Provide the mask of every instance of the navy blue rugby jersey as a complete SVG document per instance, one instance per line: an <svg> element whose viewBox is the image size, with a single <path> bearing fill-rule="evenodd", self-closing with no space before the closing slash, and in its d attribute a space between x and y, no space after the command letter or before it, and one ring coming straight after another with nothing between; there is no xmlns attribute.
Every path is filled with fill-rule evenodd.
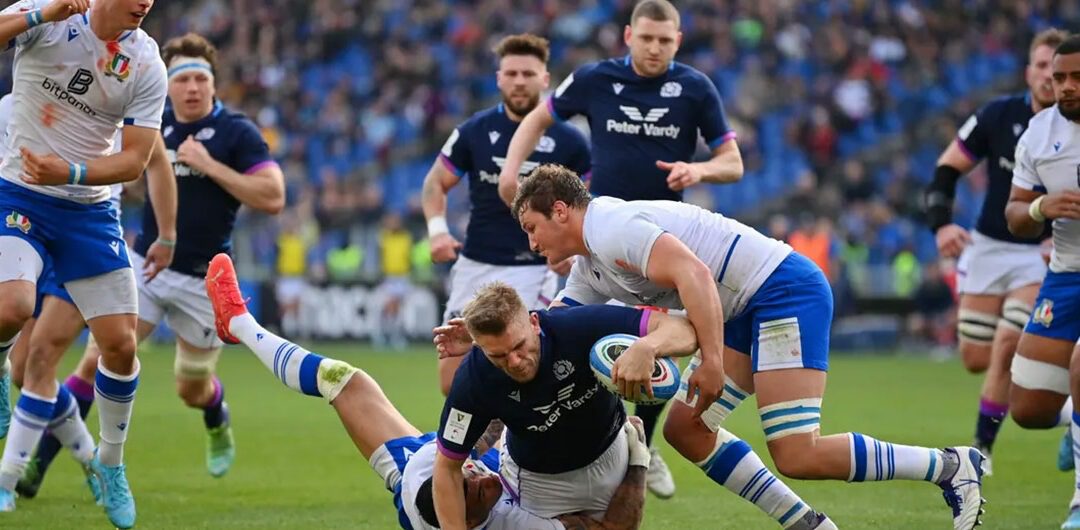
<svg viewBox="0 0 1080 530"><path fill-rule="evenodd" d="M539 366L534 380L523 384L516 382L488 360L477 346L468 354L456 374L442 412L438 434L439 450L451 458L464 459L493 419L501 419L506 426L508 450L512 458L524 469L540 473L559 473L584 467L598 458L616 438L626 418L621 399L598 384L589 364L589 352L594 343L606 335L617 333L640 335L647 330L649 310L607 305L593 305L538 312L541 330Z"/></svg>
<svg viewBox="0 0 1080 530"><path fill-rule="evenodd" d="M630 64L630 56L590 64L580 67L559 86L548 101L549 110L556 120L565 120L576 115L584 115L590 123L593 162L590 190L594 195L615 197L627 200L682 200L682 192L669 189L666 182L668 173L656 167L656 161L691 161L697 149L699 134L712 150L735 136L726 119L719 93L710 79L698 70L674 61L665 74L654 78L640 77Z"/></svg>
<svg viewBox="0 0 1080 530"><path fill-rule="evenodd" d="M530 250L526 234L512 216L508 207L498 195L498 178L504 165L509 144L519 124L508 117L502 103L496 106L476 113L452 132L442 149L439 158L448 169L459 177L468 179L471 212L462 254L471 260L494 265L533 265L546 263L545 259ZM547 163L562 164L585 178L590 170L590 158L588 144L583 135L570 124L556 124L545 132L534 151L522 165L521 174L527 174L540 165Z"/></svg>
<svg viewBox="0 0 1080 530"><path fill-rule="evenodd" d="M997 98L984 105L964 123L958 131L957 142L961 148L973 161L986 160L989 184L974 228L981 233L996 240L1029 244L1036 244L1049 235L1049 227L1042 236L1035 238L1017 238L1008 229L1005 214L1005 209L1011 190L1016 145L1020 137L1027 128L1029 120L1034 116L1031 106L1030 94L1026 93Z"/></svg>
<svg viewBox="0 0 1080 530"><path fill-rule="evenodd" d="M231 236L241 202L207 176L176 160L176 151L189 135L203 144L214 159L242 174L251 174L275 162L269 152L269 148L255 124L242 114L231 110L216 102L212 112L202 119L189 123L178 122L170 105L163 114L162 134L177 181L178 195L177 228L177 243L171 270L198 277L204 276L209 262L215 254L231 251ZM144 209L141 234L137 237L134 250L143 257L159 235L152 205L148 199Z"/></svg>

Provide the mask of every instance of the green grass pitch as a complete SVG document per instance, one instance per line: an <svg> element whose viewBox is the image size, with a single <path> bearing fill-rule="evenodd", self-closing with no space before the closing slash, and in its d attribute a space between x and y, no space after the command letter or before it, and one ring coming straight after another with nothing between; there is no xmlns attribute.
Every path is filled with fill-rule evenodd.
<svg viewBox="0 0 1080 530"><path fill-rule="evenodd" d="M234 347L225 350L219 368L231 409L239 452L234 469L223 479L213 479L205 472L201 413L184 408L173 392L171 346L152 346L140 351L143 369L125 458L138 509L138 527L147 529L300 528L395 529L397 519L387 492L345 435L333 411L323 401L288 391L248 351ZM825 402L823 428L826 433L854 430L893 442L940 446L970 443L980 379L966 374L957 362L935 363L922 358L868 356L835 358ZM1054 466L1057 443L1063 431L1024 432L1010 421L1004 428L995 452L995 475L987 479L985 529L1052 529L1063 521L1073 482L1071 473L1060 473ZM788 481L806 500L847 529L951 529L950 513L936 487L914 482L859 484ZM679 487L675 498L665 501L649 498L643 529L769 529L777 527L749 504L710 482L699 470L662 445ZM373 375L400 410L421 429L434 430L442 401L437 391L434 352L425 348L403 353L380 353L363 346L325 345L315 351L350 362ZM35 500L19 499L17 512L0 515L0 528L39 529L108 528L107 518L90 500L80 472L69 457L62 454ZM725 426L745 439L768 461L754 403L748 399ZM92 414L89 423L96 437L98 419ZM74 353L66 359L64 371L74 362Z"/></svg>

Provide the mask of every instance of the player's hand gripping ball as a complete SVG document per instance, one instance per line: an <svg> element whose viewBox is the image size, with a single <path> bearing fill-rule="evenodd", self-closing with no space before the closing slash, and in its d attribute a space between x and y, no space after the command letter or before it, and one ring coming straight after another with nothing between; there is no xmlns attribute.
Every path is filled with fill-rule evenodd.
<svg viewBox="0 0 1080 530"><path fill-rule="evenodd" d="M619 390L612 380L612 368L619 356L628 349L639 338L628 334L614 334L603 337L594 344L590 351L590 365L597 379L602 386L615 394L619 395ZM681 378L680 370L676 362L670 358L662 357L655 359L653 372L650 379L653 392L653 397L648 396L644 391L640 392L640 397L634 401L641 404L661 404L674 397L679 389Z"/></svg>

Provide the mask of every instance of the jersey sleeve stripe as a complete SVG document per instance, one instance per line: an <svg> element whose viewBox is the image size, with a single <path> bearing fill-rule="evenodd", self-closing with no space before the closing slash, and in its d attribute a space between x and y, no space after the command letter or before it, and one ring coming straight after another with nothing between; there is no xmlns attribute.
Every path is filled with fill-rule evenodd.
<svg viewBox="0 0 1080 530"><path fill-rule="evenodd" d="M255 164L242 173L246 175L250 175L255 173L265 168L272 167L277 167L278 165L275 160L267 160Z"/></svg>
<svg viewBox="0 0 1080 530"><path fill-rule="evenodd" d="M460 453L448 448L444 447L440 440L437 440L437 448L439 452L445 456L454 460L459 460L464 461L469 456L467 452L465 453Z"/></svg>
<svg viewBox="0 0 1080 530"><path fill-rule="evenodd" d="M718 138L707 144L710 149L715 149L730 140L736 139L737 135L735 131L730 131Z"/></svg>
<svg viewBox="0 0 1080 530"><path fill-rule="evenodd" d="M559 301L560 301L566 305L572 307L578 307L583 305L582 303L575 300L567 296L563 296Z"/></svg>
<svg viewBox="0 0 1080 530"><path fill-rule="evenodd" d="M970 151L970 150L965 144L963 140L959 136L955 140L958 146L963 153L973 162L978 162L980 158Z"/></svg>
<svg viewBox="0 0 1080 530"><path fill-rule="evenodd" d="M453 163L447 156L440 153L438 158L441 162L445 168L460 178L464 178L464 172L456 167Z"/></svg>
<svg viewBox="0 0 1080 530"><path fill-rule="evenodd" d="M548 98L547 104L547 108L552 117L558 122L564 122L567 120L560 116L556 111L554 107L554 95Z"/></svg>

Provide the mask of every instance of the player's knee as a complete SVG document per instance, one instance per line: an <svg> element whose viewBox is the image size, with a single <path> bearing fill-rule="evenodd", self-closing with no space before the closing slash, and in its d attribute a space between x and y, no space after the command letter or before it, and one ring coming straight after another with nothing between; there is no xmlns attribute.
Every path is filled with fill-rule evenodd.
<svg viewBox="0 0 1080 530"><path fill-rule="evenodd" d="M136 357L137 343L133 332L128 338L117 337L104 339L99 337L97 341L100 351L98 366L117 374L129 374L135 372L138 362Z"/></svg>
<svg viewBox="0 0 1080 530"><path fill-rule="evenodd" d="M12 336L20 330L25 322L33 316L35 300L22 297L5 297L0 299L0 340Z"/></svg>
<svg viewBox="0 0 1080 530"><path fill-rule="evenodd" d="M712 448L706 441L712 432L700 419L692 418L690 407L682 406L676 406L671 409L663 427L663 435L668 444L684 457L692 462L704 460Z"/></svg>
<svg viewBox="0 0 1080 530"><path fill-rule="evenodd" d="M805 398L768 405L759 409L763 429L769 449L780 472L787 477L803 479L819 478L822 474L817 465L820 459L812 458L819 430L822 398Z"/></svg>
<svg viewBox="0 0 1080 530"><path fill-rule="evenodd" d="M1030 359L1018 353L1012 360L1011 372L1012 388L1010 392L1010 413L1017 424L1027 429L1040 429L1051 428L1057 424L1062 402L1070 393L1070 370L1052 363Z"/></svg>
<svg viewBox="0 0 1080 530"><path fill-rule="evenodd" d="M975 343L962 339L960 342L960 354L963 365L970 373L977 374L985 372L989 368L991 356L991 343Z"/></svg>
<svg viewBox="0 0 1080 530"><path fill-rule="evenodd" d="M816 439L816 433L803 433L772 441L768 443L769 450L778 471L787 478L806 480L824 478L820 465L821 459L812 457Z"/></svg>
<svg viewBox="0 0 1080 530"><path fill-rule="evenodd" d="M1028 399L1021 399L1019 400L1011 401L1009 412L1015 422L1021 427L1027 429L1047 429L1055 427L1058 422L1061 406L1049 407L1040 400Z"/></svg>

